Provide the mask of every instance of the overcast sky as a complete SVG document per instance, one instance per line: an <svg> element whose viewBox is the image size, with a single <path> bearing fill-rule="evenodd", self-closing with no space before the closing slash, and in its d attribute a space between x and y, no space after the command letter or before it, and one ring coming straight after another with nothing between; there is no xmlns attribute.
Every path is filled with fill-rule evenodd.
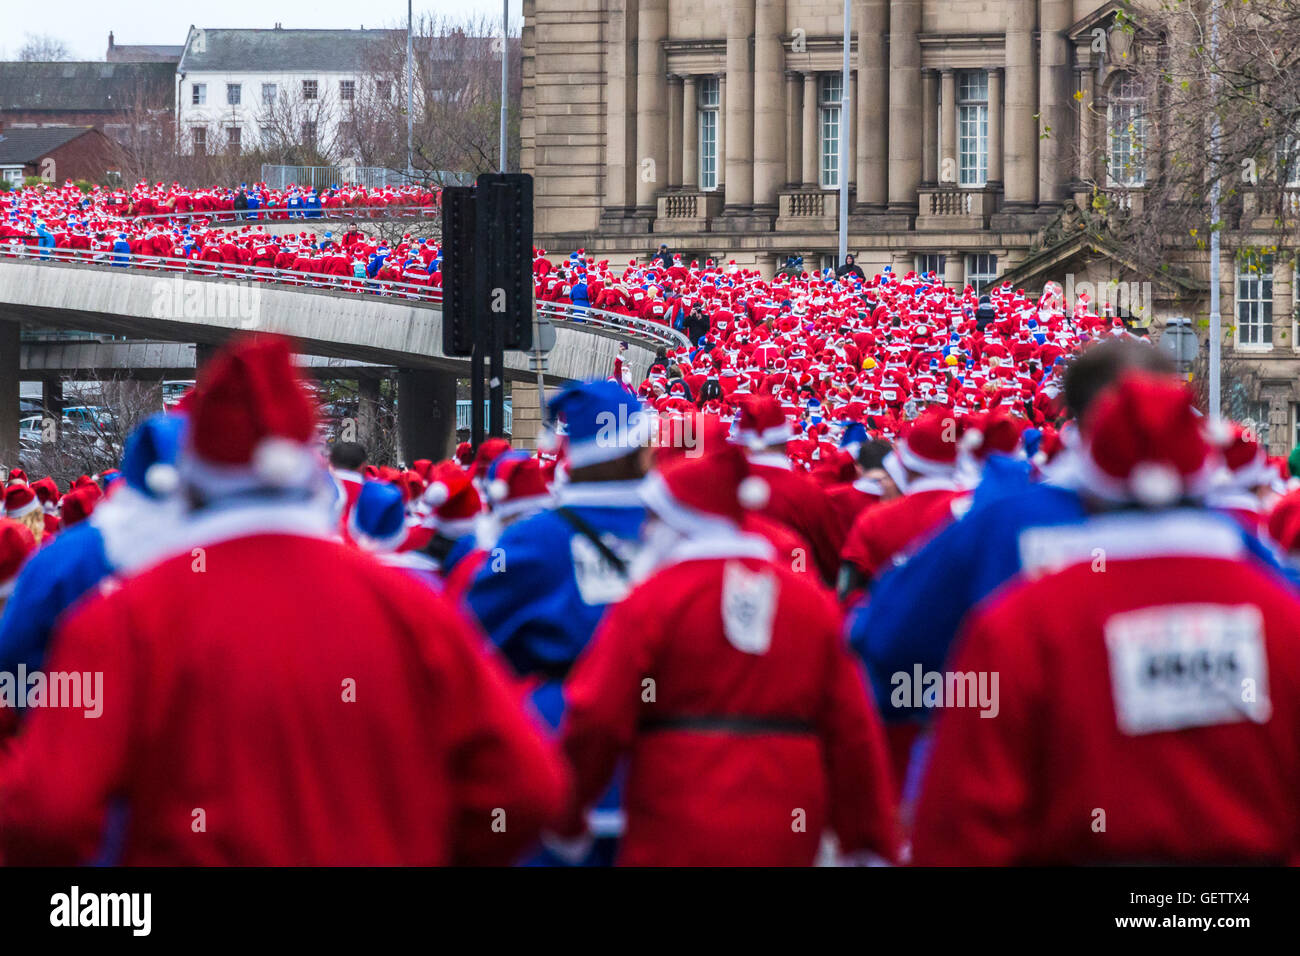
<svg viewBox="0 0 1300 956"><path fill-rule="evenodd" d="M45 34L64 40L75 60L103 60L110 30L119 44L183 44L190 25L211 28L272 28L277 21L285 28L375 28L405 25L407 0L369 0L361 4L344 0L225 0L213 7L201 4L166 2L162 0L57 0L58 17L6 17L6 27L0 35L0 59L15 58L28 33ZM501 0L415 0L415 18L425 13L440 16L487 15L500 20ZM510 0L512 27L517 34L522 13L522 0Z"/></svg>

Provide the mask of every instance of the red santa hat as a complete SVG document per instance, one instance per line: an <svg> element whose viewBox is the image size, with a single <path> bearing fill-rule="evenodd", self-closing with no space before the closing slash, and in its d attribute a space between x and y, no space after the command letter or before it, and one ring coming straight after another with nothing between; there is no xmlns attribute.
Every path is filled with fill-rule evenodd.
<svg viewBox="0 0 1300 956"><path fill-rule="evenodd" d="M59 496L58 486L53 476L46 476L32 483L32 488L42 505L47 511L56 507Z"/></svg>
<svg viewBox="0 0 1300 956"><path fill-rule="evenodd" d="M960 448L983 462L991 454L1014 455L1018 449L1025 422L1001 409L996 409L984 415L973 416L966 429L962 431L959 442Z"/></svg>
<svg viewBox="0 0 1300 956"><path fill-rule="evenodd" d="M792 436L789 422L781 405L773 395L755 395L745 399L742 405L738 435L739 441L755 451L787 442Z"/></svg>
<svg viewBox="0 0 1300 956"><path fill-rule="evenodd" d="M953 410L940 406L930 406L911 423L887 459L894 459L895 465L886 465L892 476L898 464L912 472L929 476L946 477L952 474L956 464L958 445L958 424Z"/></svg>
<svg viewBox="0 0 1300 956"><path fill-rule="evenodd" d="M61 498L59 507L62 526L66 528L76 524L88 518L96 506L98 499L98 494L92 489L80 488L69 492Z"/></svg>
<svg viewBox="0 0 1300 956"><path fill-rule="evenodd" d="M1175 380L1141 372L1130 372L1097 398L1082 426L1084 441L1083 469L1086 490L1100 499L1118 503L1131 503L1150 508L1168 507L1183 499L1199 497L1206 492L1215 464L1189 389Z"/></svg>
<svg viewBox="0 0 1300 956"><path fill-rule="evenodd" d="M519 453L503 455L494 462L486 490L492 512L501 519L540 509L550 500L555 464Z"/></svg>
<svg viewBox="0 0 1300 956"><path fill-rule="evenodd" d="M472 468L473 477L480 478L486 475L493 462L502 455L511 451L511 445L508 439L500 437L493 437L485 440L480 446L474 456Z"/></svg>
<svg viewBox="0 0 1300 956"><path fill-rule="evenodd" d="M179 469L186 484L209 495L227 495L259 488L305 488L320 480L324 469L314 446L316 417L315 407L294 366L288 341L279 335L237 339L204 367L191 408L186 451L180 456Z"/></svg>
<svg viewBox="0 0 1300 956"><path fill-rule="evenodd" d="M1276 477L1276 472L1270 464L1265 450L1258 441L1258 435L1254 430L1235 423L1220 421L1209 425L1206 430L1209 439L1218 449L1222 457L1222 466L1215 477L1215 485L1245 490L1271 484Z"/></svg>
<svg viewBox="0 0 1300 956"><path fill-rule="evenodd" d="M436 529L447 537L455 538L473 532L475 519L482 510L481 498L472 481L471 474L452 462L440 463L431 473L430 481L421 498L422 503L431 510L425 525Z"/></svg>
<svg viewBox="0 0 1300 956"><path fill-rule="evenodd" d="M15 586L19 571L36 546L35 536L25 525L11 520L0 520L0 599L8 598Z"/></svg>
<svg viewBox="0 0 1300 956"><path fill-rule="evenodd" d="M648 509L664 522L682 534L694 537L720 532L734 534L743 522L747 511L764 507L769 500L770 490L766 481L753 472L741 446L725 440L725 427L719 423L709 425L698 446L702 453L676 456L666 460L642 482L641 496Z"/></svg>
<svg viewBox="0 0 1300 956"><path fill-rule="evenodd" d="M5 490L3 498L3 513L5 517L16 519L41 509L41 504L34 490L26 483L9 485Z"/></svg>

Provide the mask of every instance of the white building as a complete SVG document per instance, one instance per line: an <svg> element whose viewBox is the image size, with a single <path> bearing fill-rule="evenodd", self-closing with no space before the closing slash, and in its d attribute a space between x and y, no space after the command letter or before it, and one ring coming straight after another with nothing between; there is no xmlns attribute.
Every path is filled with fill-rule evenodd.
<svg viewBox="0 0 1300 956"><path fill-rule="evenodd" d="M379 68L397 44L404 47L404 34L388 30L287 30L277 26L273 29L210 29L191 26L176 72L176 102L179 148L186 153L249 149L259 145L274 147L274 142L318 143L327 151L349 137L340 135L339 124L348 122L352 108L370 97L393 97L393 80L378 79L385 71Z"/></svg>

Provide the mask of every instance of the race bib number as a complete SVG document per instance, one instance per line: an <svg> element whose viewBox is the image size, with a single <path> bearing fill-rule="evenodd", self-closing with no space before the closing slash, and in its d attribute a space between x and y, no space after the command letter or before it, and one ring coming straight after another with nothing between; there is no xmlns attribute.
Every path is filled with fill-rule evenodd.
<svg viewBox="0 0 1300 956"><path fill-rule="evenodd" d="M722 613L725 637L732 645L744 653L759 655L766 653L770 647L773 622L779 594L779 585L775 575L767 571L752 572L740 563L730 562L724 567L722 598Z"/></svg>
<svg viewBox="0 0 1300 956"><path fill-rule="evenodd" d="M579 534L571 536L570 543L572 563L576 582L581 599L589 606L605 605L618 602L626 596L630 588L628 578L611 564L593 543L584 536ZM601 539L612 551L630 565L634 556L629 545L609 534Z"/></svg>
<svg viewBox="0 0 1300 956"><path fill-rule="evenodd" d="M1105 634L1118 727L1127 735L1138 735L1245 721L1266 722L1271 715L1262 615L1255 606L1175 605L1138 610L1113 616L1105 624Z"/></svg>

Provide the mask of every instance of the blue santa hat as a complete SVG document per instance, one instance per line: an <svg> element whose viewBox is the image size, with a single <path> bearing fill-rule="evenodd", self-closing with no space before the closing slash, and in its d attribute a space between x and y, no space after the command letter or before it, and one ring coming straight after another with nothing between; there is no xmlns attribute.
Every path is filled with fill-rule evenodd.
<svg viewBox="0 0 1300 956"><path fill-rule="evenodd" d="M564 424L568 442L568 457L571 468L581 468L625 457L644 445L649 438L650 420L640 401L616 382L606 380L574 383L561 390L548 404L548 422L559 420Z"/></svg>
<svg viewBox="0 0 1300 956"><path fill-rule="evenodd" d="M127 438L121 465L121 473L128 486L151 497L163 499L175 491L179 483L176 463L188 421L185 415L160 413L143 421Z"/></svg>
<svg viewBox="0 0 1300 956"><path fill-rule="evenodd" d="M406 517L402 492L395 486L385 482L365 481L347 521L350 536L363 548L370 551L393 551L406 537Z"/></svg>
<svg viewBox="0 0 1300 956"><path fill-rule="evenodd" d="M868 434L864 424L857 422L851 422L846 425L841 437L840 448L846 450L856 458L861 446L868 438Z"/></svg>
<svg viewBox="0 0 1300 956"><path fill-rule="evenodd" d="M1021 441L1026 457L1032 459L1039 449L1043 436L1042 431L1033 427L1025 429L1021 436Z"/></svg>

